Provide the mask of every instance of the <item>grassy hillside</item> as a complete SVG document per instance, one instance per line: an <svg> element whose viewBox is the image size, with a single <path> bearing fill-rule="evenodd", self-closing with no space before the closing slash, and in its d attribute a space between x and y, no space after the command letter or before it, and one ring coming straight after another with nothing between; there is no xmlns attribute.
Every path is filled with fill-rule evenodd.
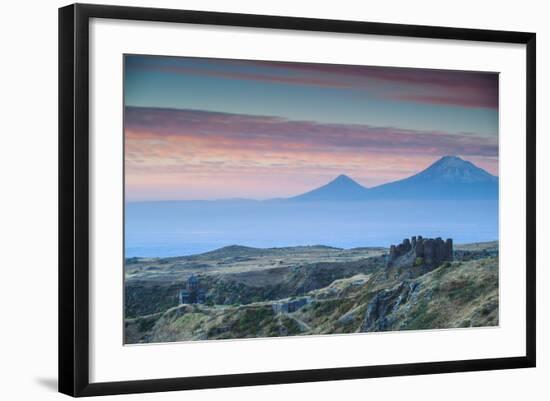
<svg viewBox="0 0 550 401"><path fill-rule="evenodd" d="M127 343L199 340L381 331L493 326L498 324L498 254L494 255L495 243L464 248L472 253L463 259L446 263L427 273L421 270L387 269L382 258L377 252L358 259L351 258L346 261L305 263L295 265L243 271L231 268L225 273L202 274L201 283L208 288L207 303L202 305L177 305L176 295L180 279L170 281L157 278L145 284L143 278L127 281L127 303L130 295L136 298L126 307L135 313L127 315L125 334ZM280 306L288 306L297 301L303 304L296 310L286 310ZM268 252L258 256L264 264L274 255ZM166 277L172 277L174 271L166 269Z"/></svg>
<svg viewBox="0 0 550 401"><path fill-rule="evenodd" d="M323 246L260 249L236 246L230 246L203 254L184 257L159 259L143 258L133 258L126 261L125 284L125 317L130 318L161 312L178 305L177 292L182 288L189 276L197 273L208 292L207 299L209 304L242 304L297 295L330 284L333 280L380 267L383 263L383 248L361 248L346 250Z"/></svg>

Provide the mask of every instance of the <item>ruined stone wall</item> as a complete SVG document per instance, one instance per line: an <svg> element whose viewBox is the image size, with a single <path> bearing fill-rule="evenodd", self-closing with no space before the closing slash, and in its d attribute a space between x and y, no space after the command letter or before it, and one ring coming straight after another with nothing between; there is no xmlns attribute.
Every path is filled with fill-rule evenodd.
<svg viewBox="0 0 550 401"><path fill-rule="evenodd" d="M433 238L424 238L421 236L413 236L410 240L407 238L403 240L401 244L391 246L388 258L388 264L391 265L398 259L407 256L409 260L419 261L424 265L435 266L440 264L445 261L453 261L453 242L450 238L444 241L441 237ZM410 257L414 255L414 259Z"/></svg>

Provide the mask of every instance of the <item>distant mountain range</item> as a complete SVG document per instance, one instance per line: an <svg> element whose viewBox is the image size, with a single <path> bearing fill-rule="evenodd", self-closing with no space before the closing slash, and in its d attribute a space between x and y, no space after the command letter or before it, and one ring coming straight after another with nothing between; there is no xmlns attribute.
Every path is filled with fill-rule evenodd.
<svg viewBox="0 0 550 401"><path fill-rule="evenodd" d="M455 156L444 156L424 170L408 178L370 188L365 187L345 175L341 175L325 185L300 195L285 199L289 201L357 201L391 199L395 200L426 199L434 200L441 199L463 200L488 199L498 199L498 177L494 176L470 162Z"/></svg>
<svg viewBox="0 0 550 401"><path fill-rule="evenodd" d="M126 256L166 257L198 254L233 244L259 248L265 248L320 244L347 249L368 246L388 246L404 237L419 234L428 237L452 238L459 243L498 240L498 178L458 157L444 157L419 173L405 179L370 188L366 188L345 175L341 175L325 185L294 197L265 200L239 199L127 202L125 210ZM254 254L260 251L238 247L223 248L226 257L233 252Z"/></svg>

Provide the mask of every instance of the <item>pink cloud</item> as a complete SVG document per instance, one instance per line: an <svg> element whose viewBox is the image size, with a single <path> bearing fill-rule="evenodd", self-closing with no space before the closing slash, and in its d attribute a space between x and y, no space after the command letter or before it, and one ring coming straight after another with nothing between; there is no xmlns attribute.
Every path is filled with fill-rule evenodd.
<svg viewBox="0 0 550 401"><path fill-rule="evenodd" d="M258 198L293 195L323 184L341 173L348 174L368 187L409 176L423 169L439 157L448 154L456 154L473 161L494 174L498 171L498 143L496 138L397 129L389 127L374 127L363 125L323 124L309 121L294 121L268 116L254 116L187 110L179 110L127 107L125 117L125 146L126 186L129 196L151 192L165 193L167 198L185 199L230 197L234 196Z"/></svg>
<svg viewBox="0 0 550 401"><path fill-rule="evenodd" d="M494 137L482 137L465 134L449 134L442 132L427 132L395 128L353 124L332 124L307 121L296 121L267 116L255 116L188 110L127 107L125 118L125 125L127 129L127 140L161 141L155 149L162 149L163 138L171 138L170 141L180 142L190 148L198 144L202 147L239 150L299 152L305 149L309 152L328 150L332 153L337 152L351 153L367 149L371 152L386 151L405 153L417 152L423 154L456 154L486 156L498 156L498 140Z"/></svg>

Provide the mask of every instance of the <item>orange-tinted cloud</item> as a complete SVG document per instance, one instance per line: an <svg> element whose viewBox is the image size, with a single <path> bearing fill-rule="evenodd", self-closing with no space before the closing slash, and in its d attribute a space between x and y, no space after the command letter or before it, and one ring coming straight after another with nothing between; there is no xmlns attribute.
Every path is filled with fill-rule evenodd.
<svg viewBox="0 0 550 401"><path fill-rule="evenodd" d="M127 107L125 115L125 154L127 195L131 198L147 198L147 193L162 194L163 198L180 199L194 199L236 197L264 198L293 195L323 184L339 174L348 174L367 187L406 177L419 171L442 155L458 155L471 160L496 175L498 168L498 139L494 137L482 137L465 134L460 135L437 132L424 132L384 127L344 124L325 124L308 121L295 121L269 116L255 116L188 110Z"/></svg>

